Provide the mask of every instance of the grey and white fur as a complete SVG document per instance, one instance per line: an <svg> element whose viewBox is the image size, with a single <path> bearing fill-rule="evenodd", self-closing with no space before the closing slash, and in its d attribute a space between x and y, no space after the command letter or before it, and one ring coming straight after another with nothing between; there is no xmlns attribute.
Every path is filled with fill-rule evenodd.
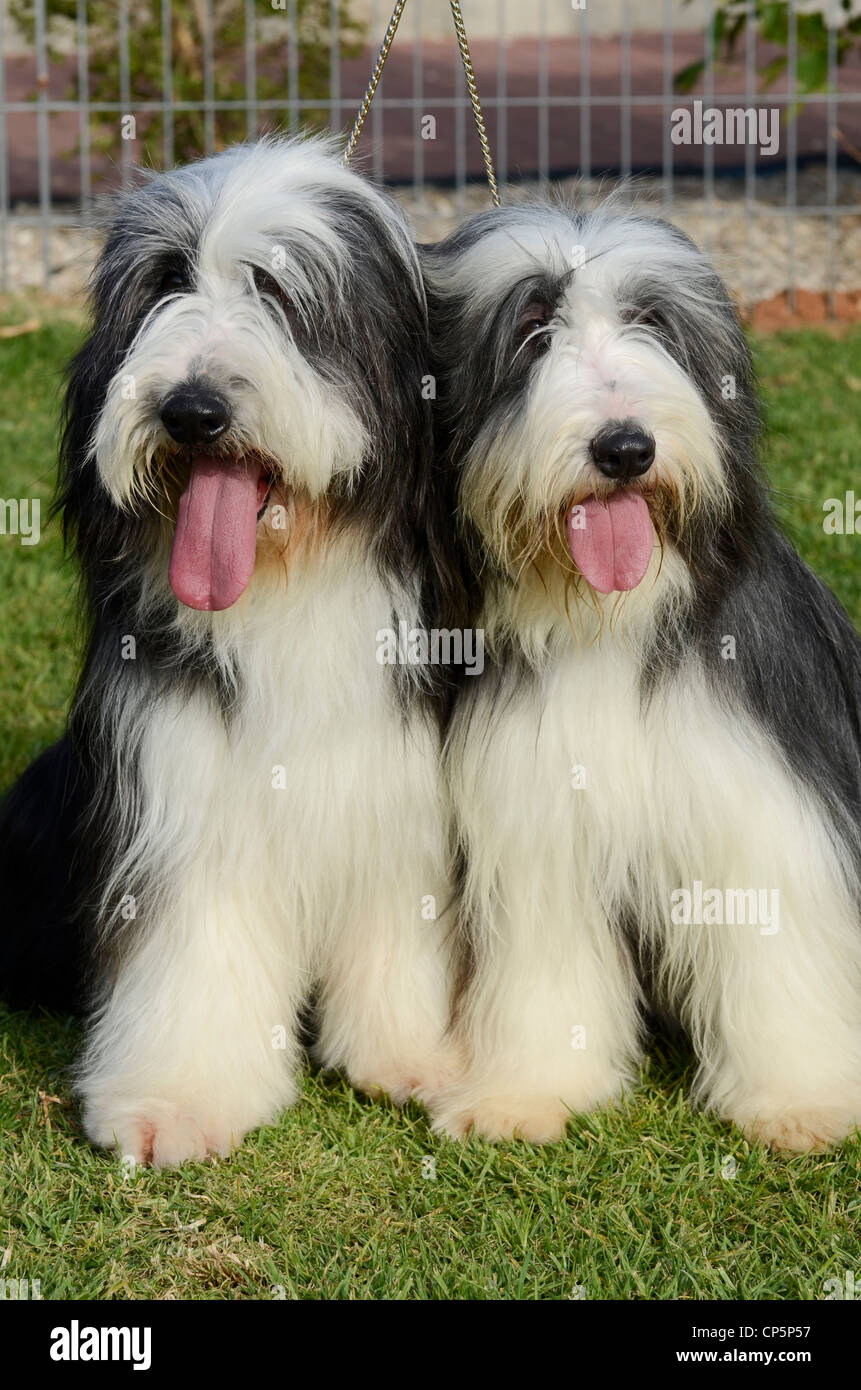
<svg viewBox="0 0 861 1390"><path fill-rule="evenodd" d="M570 1114L608 1104L634 1080L643 1049L645 1006L660 1009L687 1029L698 1057L694 1097L754 1138L791 1151L818 1148L844 1138L861 1120L861 647L847 615L777 528L757 455L760 418L748 348L727 292L707 260L679 230L646 216L603 208L582 217L557 206L523 206L477 215L424 257L437 366L440 448L454 480L474 591L473 623L485 629L489 660L482 679L465 682L451 722L446 759L464 864L457 1032L471 1059L463 1075L434 1106L437 1126L450 1133L547 1140L561 1133ZM619 499L641 516L644 497L653 531L642 579L595 587L575 562L570 518L619 516ZM700 924L679 919L676 905L699 885L713 907Z"/></svg>
<svg viewBox="0 0 861 1390"><path fill-rule="evenodd" d="M339 166L331 142L301 139L242 146L173 173L151 177L118 199L94 280L92 334L69 370L60 505L83 572L88 648L66 738L28 771L5 805L2 839L20 894L6 905L0 980L6 993L61 1004L85 971L89 1035L79 1073L86 1132L94 1142L156 1166L223 1152L298 1097L299 1013L315 998L317 1058L370 1092L428 1093L446 1076L448 828L440 783L438 698L423 668L382 666L376 657L379 630L433 624L451 580L451 537L433 484L432 423L421 380L427 369L427 313L417 255L402 214L373 184ZM52 930L59 978L51 986Z"/></svg>

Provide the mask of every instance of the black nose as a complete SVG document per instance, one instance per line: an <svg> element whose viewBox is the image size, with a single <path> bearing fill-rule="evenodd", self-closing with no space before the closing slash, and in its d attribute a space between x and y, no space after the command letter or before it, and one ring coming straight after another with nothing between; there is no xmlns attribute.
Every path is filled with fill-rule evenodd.
<svg viewBox="0 0 861 1390"><path fill-rule="evenodd" d="M626 420L621 422L613 422L601 430L592 440L590 446L591 457L596 467L607 477L617 481L627 481L644 474L655 460L655 440L635 420Z"/></svg>
<svg viewBox="0 0 861 1390"><path fill-rule="evenodd" d="M160 408L160 417L167 431L178 444L197 445L216 440L230 425L231 415L228 403L220 396L214 392L197 387L182 387L165 399Z"/></svg>

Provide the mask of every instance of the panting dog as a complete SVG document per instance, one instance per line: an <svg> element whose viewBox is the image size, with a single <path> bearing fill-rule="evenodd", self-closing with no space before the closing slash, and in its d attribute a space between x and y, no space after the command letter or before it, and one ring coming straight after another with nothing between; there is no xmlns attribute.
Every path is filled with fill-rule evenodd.
<svg viewBox="0 0 861 1390"><path fill-rule="evenodd" d="M92 333L70 368L60 483L65 525L82 568L88 647L65 738L30 768L7 801L3 819L7 925L0 937L0 985L9 997L67 1006L80 978L87 983L88 1041L78 1073L87 1135L135 1159L165 1165L229 1148L296 1098L301 1010L314 996L317 1057L368 1091L429 1094L446 1075L448 827L440 785L438 704L429 666L380 661L381 634L423 628L443 606L453 571L451 525L434 484L425 297L416 249L395 203L336 160L331 142L262 141L147 180L118 198L95 274Z"/></svg>
<svg viewBox="0 0 861 1390"><path fill-rule="evenodd" d="M760 418L748 349L728 293L706 259L682 232L644 215L526 205L478 215L424 256L437 368L440 451L456 477L459 516L489 658L482 678L464 683L449 732L447 758L463 862L457 1030L471 1057L466 1072L435 1106L437 1126L451 1133L548 1140L560 1134L569 1115L611 1102L635 1074L642 1047L646 1004L686 1028L698 1056L695 1097L753 1137L790 1150L815 1149L847 1136L861 1117L861 644L840 605L800 559L776 525L757 455Z"/></svg>

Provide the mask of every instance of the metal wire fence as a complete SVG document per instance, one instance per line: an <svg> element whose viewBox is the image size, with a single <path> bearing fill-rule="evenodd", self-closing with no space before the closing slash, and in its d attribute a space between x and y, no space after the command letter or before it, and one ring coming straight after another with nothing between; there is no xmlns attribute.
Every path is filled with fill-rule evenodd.
<svg viewBox="0 0 861 1390"><path fill-rule="evenodd" d="M760 188L768 175L768 217L782 219L786 285L792 299L797 281L796 232L804 218L820 222L823 279L830 311L850 269L838 265L838 226L861 215L861 183L837 177L861 147L861 66L838 65L838 27L828 28L826 90L799 91L797 6L790 2L785 79L763 94L758 74L768 50L757 33L755 0L747 0L748 21L738 62L728 70L718 65L712 35L715 0L699 0L702 28L681 23L688 10L677 0L654 0L649 34L632 26L631 0L618 0L618 32L592 34L590 5L580 0L534 0L525 23L523 0L485 2L482 34L471 33L473 56L501 185L524 180L540 187L573 174L587 185L598 175L652 177L664 214L675 216L680 178L702 200L706 242L724 217L740 218L738 188L743 180L742 239L750 247L761 211ZM196 0L198 89L179 79L175 16L181 0L148 0L159 22L158 80L137 83L135 16L129 0L115 5L115 90L106 96L103 68L96 90L92 68L94 21L88 0L65 0L60 15L49 0L32 0L24 28L12 0L0 2L0 288L11 285L10 238L13 228L34 227L38 235L42 284L52 286L56 232L87 227L97 192L130 179L137 161L170 168L181 154L177 126L190 113L201 122L199 153L210 154L224 142L225 121L249 139L266 127L297 131L310 119L348 130L388 18L391 0L374 0L365 8L366 40L362 53L341 51L345 5L329 0L324 48L325 89L303 95L301 27L306 0L234 0L235 66L242 94L227 96L219 89L217 42L226 0ZM410 0L363 135L364 164L372 177L402 185L415 212L421 214L429 188L448 187L454 217L466 207L469 183L481 177L481 163L456 43L426 38L429 13L437 24L446 0ZM682 148L673 141L673 113L698 101L706 108L775 109L783 113L779 158L769 163L751 141L735 151L715 143ZM675 75L692 54L705 59L701 83L693 92L679 93ZM799 172L814 161L823 173L814 201L799 199ZM272 96L271 45L279 53L279 90ZM98 11L98 36L104 52L106 6ZM122 122L131 115L138 135L124 139ZM734 178L735 197L724 199L725 173ZM430 115L438 127L431 142L424 128ZM774 195L773 168L780 168L780 197ZM53 30L63 20L59 57ZM260 87L265 54L267 85ZM843 14L833 0L835 22Z"/></svg>

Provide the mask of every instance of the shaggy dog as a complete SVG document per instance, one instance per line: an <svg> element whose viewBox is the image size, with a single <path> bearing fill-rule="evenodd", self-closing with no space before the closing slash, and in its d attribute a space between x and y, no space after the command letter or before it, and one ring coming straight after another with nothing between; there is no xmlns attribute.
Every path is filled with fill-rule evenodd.
<svg viewBox="0 0 861 1390"><path fill-rule="evenodd" d="M9 884L0 977L7 996L65 1005L80 973L88 969L89 1036L79 1075L86 1132L94 1142L160 1166L228 1149L296 1098L300 1010L314 991L318 1058L364 1089L402 1097L433 1088L445 1072L447 829L438 775L439 729L429 668L379 659L385 634L431 622L449 583L450 535L433 482L425 297L415 248L395 204L335 160L330 144L309 140L244 146L146 182L119 199L95 276L93 332L69 370L60 500L81 568L90 639L65 738L28 771L6 804L2 836Z"/></svg>
<svg viewBox="0 0 861 1390"><path fill-rule="evenodd" d="M437 1125L450 1132L549 1140L563 1131L568 1115L610 1102L633 1076L642 1047L644 999L685 1026L696 1048L698 1101L776 1147L805 1151L842 1139L861 1119L861 645L839 604L800 559L775 524L756 454L759 417L748 349L726 291L707 261L681 232L649 218L525 206L476 216L425 257L438 368L440 444L456 474L462 529L477 587L476 620L485 630L490 659L482 679L464 683L449 734L448 761L464 861L458 1032L472 1055L467 1071L436 1106Z"/></svg>

